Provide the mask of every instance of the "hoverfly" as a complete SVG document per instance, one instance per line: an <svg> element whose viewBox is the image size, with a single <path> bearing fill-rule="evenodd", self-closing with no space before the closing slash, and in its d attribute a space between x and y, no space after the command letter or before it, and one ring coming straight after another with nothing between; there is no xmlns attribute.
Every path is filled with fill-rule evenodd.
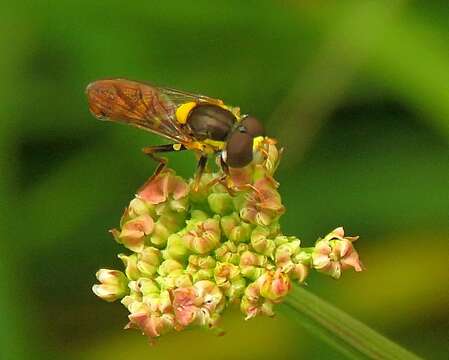
<svg viewBox="0 0 449 360"><path fill-rule="evenodd" d="M240 115L240 108L228 106L221 100L168 88L155 86L125 79L107 79L95 81L89 84L86 89L90 112L98 119L103 120L126 123L159 135L170 140L172 144L146 147L142 151L159 163L153 176L157 176L165 167L167 160L156 154L175 151L192 150L199 155L196 178L194 182L198 184L207 162L208 156L214 154L219 155L219 160L224 173L229 175L229 168L243 168L252 161L253 149L264 137L264 130L262 124L254 117L247 115Z"/></svg>

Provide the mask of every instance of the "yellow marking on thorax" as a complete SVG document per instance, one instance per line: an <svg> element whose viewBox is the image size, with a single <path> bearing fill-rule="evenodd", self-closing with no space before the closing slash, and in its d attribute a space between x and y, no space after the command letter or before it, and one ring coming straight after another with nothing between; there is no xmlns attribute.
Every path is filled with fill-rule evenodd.
<svg viewBox="0 0 449 360"><path fill-rule="evenodd" d="M183 144L179 144L179 143L177 144L173 144L173 148L175 151L179 151L181 149L182 145Z"/></svg>
<svg viewBox="0 0 449 360"><path fill-rule="evenodd" d="M216 150L214 147L207 143L202 141L195 141L184 145L188 148L188 149L198 151L205 154L214 154Z"/></svg>
<svg viewBox="0 0 449 360"><path fill-rule="evenodd" d="M218 141L210 139L205 139L204 142L205 143L209 145L217 150L223 150L225 145L226 144L222 141Z"/></svg>
<svg viewBox="0 0 449 360"><path fill-rule="evenodd" d="M179 123L184 124L188 121L187 120L189 114L193 108L197 106L197 102L189 102L181 105L176 109L176 118Z"/></svg>

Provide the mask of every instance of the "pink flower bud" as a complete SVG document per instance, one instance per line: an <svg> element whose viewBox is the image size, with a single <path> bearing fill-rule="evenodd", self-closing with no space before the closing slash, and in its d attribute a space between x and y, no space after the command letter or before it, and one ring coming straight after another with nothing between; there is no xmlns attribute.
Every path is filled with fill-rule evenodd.
<svg viewBox="0 0 449 360"><path fill-rule="evenodd" d="M315 248L312 254L312 261L314 269L327 274L336 279L338 279L341 275L341 271L346 269L352 267L357 271L362 271L363 269L358 254L352 244L353 241L357 240L357 237L344 237L344 231L342 227L340 227L328 234L324 239L317 241Z"/></svg>
<svg viewBox="0 0 449 360"><path fill-rule="evenodd" d="M153 179L152 179L143 186L139 191L137 195L140 198L152 204L159 204L165 202L169 199L179 200L187 196L189 191L189 188L186 182L179 176L175 176L174 171L170 170L166 170Z"/></svg>
<svg viewBox="0 0 449 360"><path fill-rule="evenodd" d="M139 252L143 250L146 237L151 234L154 228L154 222L151 216L147 214L143 214L131 220L126 221L123 225L120 233L115 229L111 231L115 238L126 247L132 251Z"/></svg>
<svg viewBox="0 0 449 360"><path fill-rule="evenodd" d="M277 219L277 218L284 213L285 209L281 202L280 194L275 190L277 184L272 180L266 177L255 182L253 189L249 192L247 202L241 210L240 215L243 219L254 224L265 226L269 225Z"/></svg>
<svg viewBox="0 0 449 360"><path fill-rule="evenodd" d="M244 294L242 298L240 308L242 312L246 315L245 319L247 320L253 318L259 314L269 316L273 316L273 302L270 300L261 296L260 291L260 282L253 282L246 287Z"/></svg>
<svg viewBox="0 0 449 360"><path fill-rule="evenodd" d="M174 328L174 316L171 314L151 314L144 312L138 313L133 313L129 315L130 323L124 328L136 328L140 329L143 333L151 339L152 338L158 337L163 334L168 332Z"/></svg>
<svg viewBox="0 0 449 360"><path fill-rule="evenodd" d="M220 242L221 232L219 224L219 220L216 218L211 218L201 222L197 223L195 227L184 235L183 238L188 249L195 253L200 254L205 254L211 251L219 246Z"/></svg>
<svg viewBox="0 0 449 360"><path fill-rule="evenodd" d="M278 269L277 271L265 272L257 281L260 285L260 294L264 297L276 302L285 296L289 291L291 287L291 283L289 277Z"/></svg>

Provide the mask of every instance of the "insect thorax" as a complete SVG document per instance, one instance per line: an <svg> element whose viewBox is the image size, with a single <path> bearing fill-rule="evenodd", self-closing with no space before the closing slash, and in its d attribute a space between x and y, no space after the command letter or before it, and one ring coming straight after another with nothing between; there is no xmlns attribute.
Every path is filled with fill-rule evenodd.
<svg viewBox="0 0 449 360"><path fill-rule="evenodd" d="M186 121L192 131L192 135L198 140L203 141L208 140L214 143L217 142L225 142L229 134L232 130L237 119L233 113L226 109L217 105L211 104L199 104L191 110L187 117Z"/></svg>

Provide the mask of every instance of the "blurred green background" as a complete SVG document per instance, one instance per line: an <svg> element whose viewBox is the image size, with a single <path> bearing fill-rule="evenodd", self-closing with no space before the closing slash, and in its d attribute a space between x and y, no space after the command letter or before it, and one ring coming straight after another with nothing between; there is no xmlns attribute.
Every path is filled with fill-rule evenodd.
<svg viewBox="0 0 449 360"><path fill-rule="evenodd" d="M357 245L367 270L357 274L347 272L339 282L324 276L311 276L308 289L427 359L447 359L447 350L449 170L449 7L447 1L193 1L2 1L0 11L0 229L0 359L9 359L191 359L274 359L303 358L342 359L340 355L297 325L279 309L277 318L244 321L237 311L226 314L223 326L229 331L223 338L197 330L165 336L154 348L137 332L122 330L128 312L119 304L108 304L96 298L90 290L97 268L121 266L114 255L122 250L105 231L117 225L124 206L153 170L155 165L140 153L141 146L164 143L163 139L130 127L95 121L88 112L83 90L88 82L105 77L127 77L219 97L262 119L268 130L287 149L278 173L284 202L288 210L282 221L285 233L296 234L307 244L343 224L348 234L361 234ZM180 153L170 157L172 167L187 177L194 169L194 155Z"/></svg>

